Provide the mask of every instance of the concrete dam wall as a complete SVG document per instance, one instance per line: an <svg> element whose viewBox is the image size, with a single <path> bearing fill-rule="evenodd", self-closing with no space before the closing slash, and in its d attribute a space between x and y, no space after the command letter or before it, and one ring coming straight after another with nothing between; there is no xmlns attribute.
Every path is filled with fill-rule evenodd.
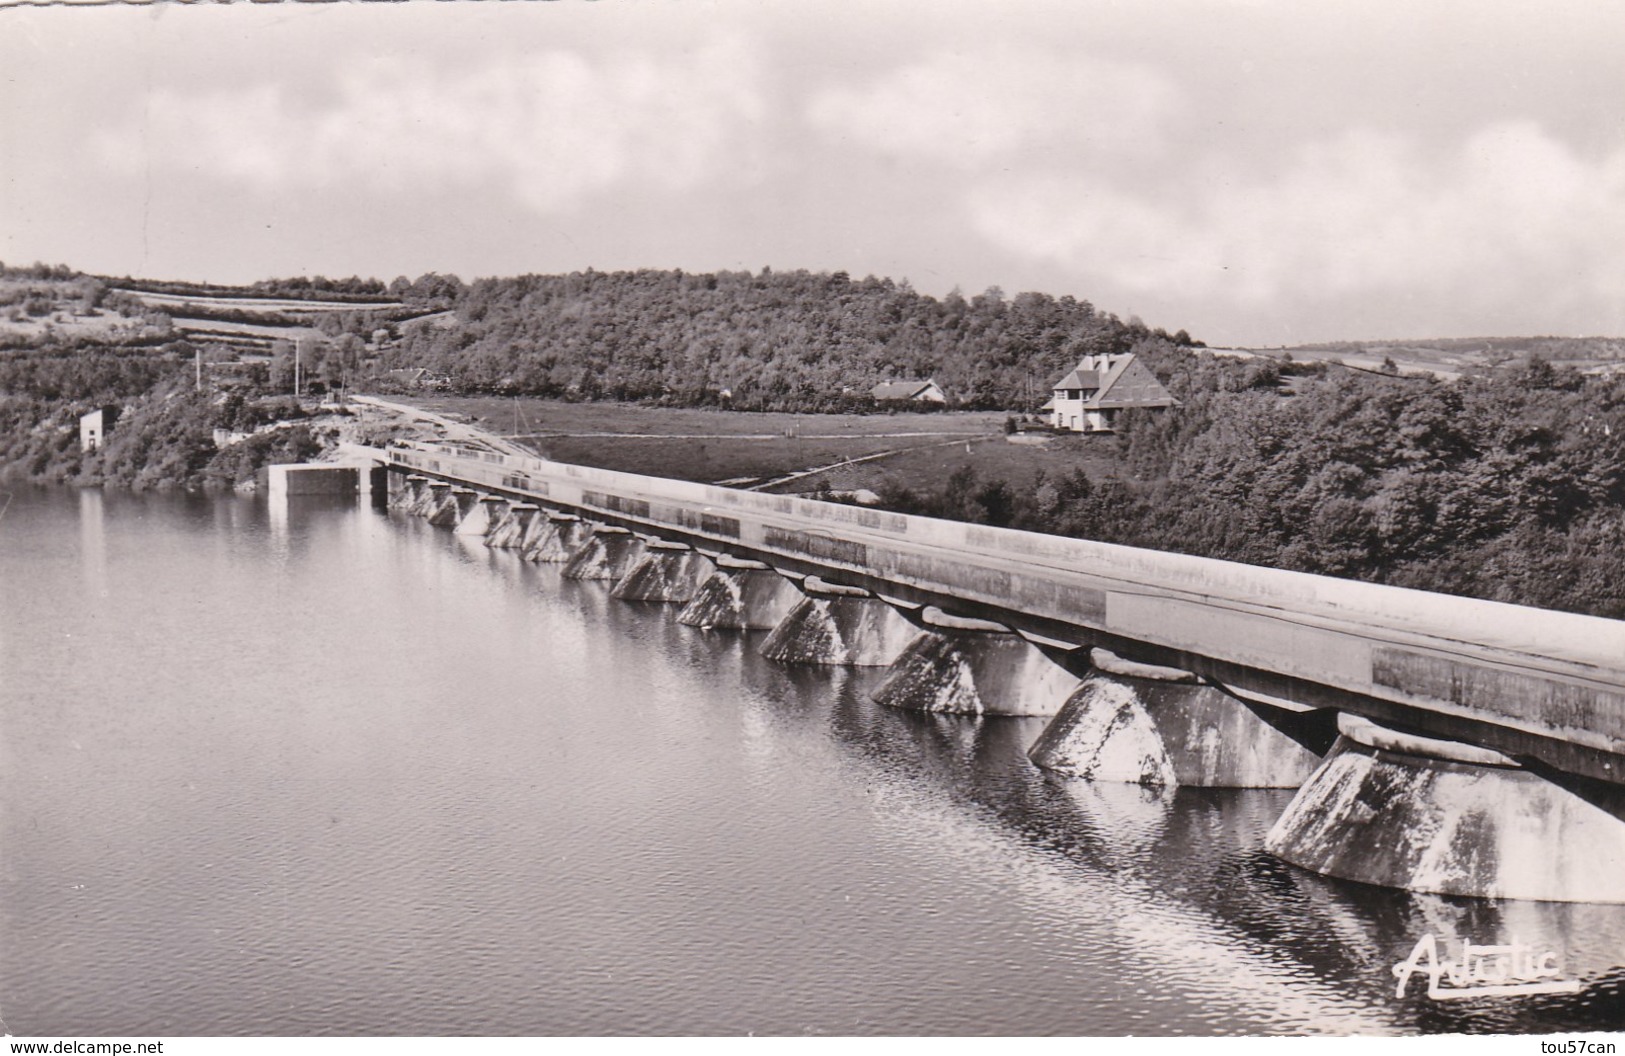
<svg viewBox="0 0 1625 1056"><path fill-rule="evenodd" d="M888 706L996 723L1004 716L1043 716L1051 720L1029 748L1029 758L1058 781L1121 783L1156 789L1268 787L1300 790L1267 839L1276 857L1326 876L1447 895L1625 903L1625 786L1596 778L1609 773L1619 740L1611 690L1580 687L1573 665L1594 661L1593 674L1610 670L1596 656L1622 634L1614 622L1558 614L1515 654L1521 658L1565 632L1582 636L1542 661L1541 674L1487 678L1462 661L1427 655L1441 633L1481 633L1491 643L1507 639L1506 607L1426 595L1385 631L1405 645L1341 647L1347 618L1388 611L1396 596L1355 583L1347 593L1283 573L1002 531L669 481L609 491L605 472L566 466L519 489L510 464L499 474L511 488L485 492L435 478L449 463L414 454L427 473L391 473L390 506L534 561L558 563L567 579L603 582L616 600L680 606L680 624L717 632L764 632L757 648L776 663L885 668L872 697ZM1546 762L1377 720L1420 715L1387 699L1350 696L1347 683L1405 698L1420 684L1438 711L1437 727L1481 734L1483 718L1509 712L1508 687L1522 687L1531 703L1484 739L1545 749ZM1008 562L1013 553L1053 560L1099 556L1113 574L1147 576L1133 591L1036 562ZM673 500L678 493L771 512L755 525L715 504L694 508ZM1282 607L1267 625L1213 592L1247 589L1249 604ZM1157 645L1194 629L1212 637L1202 654ZM1540 725L1566 709L1588 720L1575 730ZM1240 656L1266 675L1229 682ZM1481 690L1487 698L1477 716L1457 704ZM889 549L874 542L875 532L909 541ZM1575 775L1552 769L1550 759L1576 762ZM832 530L806 528L802 515Z"/></svg>

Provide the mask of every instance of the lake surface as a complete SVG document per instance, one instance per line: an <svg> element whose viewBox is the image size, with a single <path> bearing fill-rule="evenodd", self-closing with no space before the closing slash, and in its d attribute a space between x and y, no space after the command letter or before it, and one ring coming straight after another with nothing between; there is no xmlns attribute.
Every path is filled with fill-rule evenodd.
<svg viewBox="0 0 1625 1056"><path fill-rule="evenodd" d="M1452 900L1329 881L1275 862L1260 846L1290 792L1181 790L1175 794L1046 778L1023 755L1044 720L954 718L888 710L867 700L884 673L774 665L754 653L760 638L680 627L672 607L637 605L402 515L320 500L276 511L257 498L0 489L0 658L0 1020L17 1035L726 1033L1182 1034L1597 1030L1625 1027L1625 908ZM1398 998L1392 968L1426 932L1446 943L1513 941L1556 952L1579 994L1430 1001L1417 980Z"/></svg>

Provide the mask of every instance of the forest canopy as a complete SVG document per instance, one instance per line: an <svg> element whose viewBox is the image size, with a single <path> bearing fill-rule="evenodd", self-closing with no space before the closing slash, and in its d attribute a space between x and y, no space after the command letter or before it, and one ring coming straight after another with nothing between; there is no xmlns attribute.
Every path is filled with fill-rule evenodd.
<svg viewBox="0 0 1625 1056"><path fill-rule="evenodd" d="M995 288L968 299L954 292L939 300L890 279L852 279L845 273L774 272L704 274L656 270L482 279L467 286L439 275L390 285L406 302L438 301L454 309L454 317L436 325L407 327L404 340L386 352L384 368L425 368L451 375L461 391L592 399L655 400L690 406L721 404L755 410L828 410L862 398L880 380L934 378L959 406L982 409L1031 408L1045 401L1049 385L1089 353L1127 351L1149 338L1189 343L1183 332L1170 336L1098 311L1087 301L1032 292L1009 298Z"/></svg>

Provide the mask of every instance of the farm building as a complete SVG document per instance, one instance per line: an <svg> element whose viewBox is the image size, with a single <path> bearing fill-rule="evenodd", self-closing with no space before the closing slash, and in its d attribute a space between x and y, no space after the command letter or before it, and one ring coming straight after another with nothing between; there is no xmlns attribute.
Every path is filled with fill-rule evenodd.
<svg viewBox="0 0 1625 1056"><path fill-rule="evenodd" d="M384 376L387 381L396 387L423 390L427 389L442 390L449 388L453 380L451 375L426 368L400 368L387 371Z"/></svg>
<svg viewBox="0 0 1625 1056"><path fill-rule="evenodd" d="M1076 368L1053 386L1053 400L1045 406L1050 410L1052 425L1058 429L1081 432L1110 432L1118 410L1134 407L1162 409L1178 406L1178 401L1171 396L1154 375L1133 353L1115 355L1100 354L1086 357Z"/></svg>
<svg viewBox="0 0 1625 1056"><path fill-rule="evenodd" d="M947 396L941 387L932 379L921 380L886 381L876 385L871 391L871 397L878 402L912 402L942 405L947 403Z"/></svg>
<svg viewBox="0 0 1625 1056"><path fill-rule="evenodd" d="M87 453L98 450L105 442L105 438L112 430L119 415L119 408L108 404L82 416L80 420L81 451Z"/></svg>

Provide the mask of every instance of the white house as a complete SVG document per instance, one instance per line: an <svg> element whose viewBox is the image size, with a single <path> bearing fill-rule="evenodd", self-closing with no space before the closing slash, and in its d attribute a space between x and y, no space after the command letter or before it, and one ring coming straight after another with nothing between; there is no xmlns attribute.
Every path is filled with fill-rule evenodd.
<svg viewBox="0 0 1625 1056"><path fill-rule="evenodd" d="M81 451L87 453L98 450L105 442L107 434L111 432L119 415L119 408L108 404L80 417Z"/></svg>
<svg viewBox="0 0 1625 1056"><path fill-rule="evenodd" d="M1115 355L1105 354L1087 356L1076 368L1053 386L1053 399L1046 406L1051 412L1051 424L1058 429L1081 432L1111 432L1117 411L1132 407L1163 409L1179 405L1152 373L1133 353Z"/></svg>

